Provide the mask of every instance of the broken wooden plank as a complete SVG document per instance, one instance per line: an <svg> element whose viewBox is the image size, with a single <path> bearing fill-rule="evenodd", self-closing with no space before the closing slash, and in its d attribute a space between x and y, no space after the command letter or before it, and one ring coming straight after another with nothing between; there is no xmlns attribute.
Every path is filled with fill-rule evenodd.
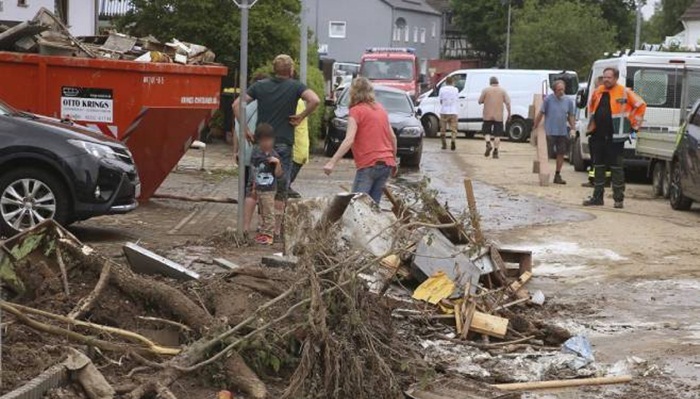
<svg viewBox="0 0 700 399"><path fill-rule="evenodd" d="M477 210L475 197L472 182L470 178L465 178L464 181L465 192L466 194L468 206L471 225L475 233L475 239L476 243L483 243L484 239L480 224L479 216Z"/></svg>
<svg viewBox="0 0 700 399"><path fill-rule="evenodd" d="M205 202L214 203L233 204L237 204L238 200L236 198L226 197L216 197L194 196L190 196L171 194L161 193L153 194L151 198L158 199L169 199L190 202Z"/></svg>
<svg viewBox="0 0 700 399"><path fill-rule="evenodd" d="M475 332L492 336L503 339L507 332L509 321L508 319L476 311L475 310L469 329Z"/></svg>
<svg viewBox="0 0 700 399"><path fill-rule="evenodd" d="M458 335L461 335L463 330L462 313L462 306L460 303L456 303L455 306L455 311L454 313L456 325L456 330Z"/></svg>
<svg viewBox="0 0 700 399"><path fill-rule="evenodd" d="M533 130L532 135L536 140L536 159L533 163L533 173L537 173L539 176L539 182L540 186L548 186L549 184L550 176L548 152L546 134L544 127L544 121ZM543 96L535 93L533 101L535 114L538 114L543 104Z"/></svg>
<svg viewBox="0 0 700 399"><path fill-rule="evenodd" d="M633 381L633 376L625 375L627 376L618 376L578 379L543 381L539 381L520 383L496 384L491 386L495 388L506 391L523 391L572 387L600 385L619 384Z"/></svg>
<svg viewBox="0 0 700 399"><path fill-rule="evenodd" d="M473 324L474 318L476 311L476 303L473 301L469 301L464 309L463 320L463 327L460 338L464 340L466 339L470 330L473 329Z"/></svg>
<svg viewBox="0 0 700 399"><path fill-rule="evenodd" d="M239 264L234 263L223 258L214 258L213 260L214 264L221 267L226 270L230 271L235 270L240 268Z"/></svg>
<svg viewBox="0 0 700 399"><path fill-rule="evenodd" d="M510 285L510 289L514 292L518 292L532 277L532 272L525 272L525 273L521 275L518 279L511 284Z"/></svg>

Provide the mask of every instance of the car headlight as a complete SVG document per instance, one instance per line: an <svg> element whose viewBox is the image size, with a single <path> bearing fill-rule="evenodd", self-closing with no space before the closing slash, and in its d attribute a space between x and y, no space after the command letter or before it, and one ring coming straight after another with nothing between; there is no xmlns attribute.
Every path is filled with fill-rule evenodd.
<svg viewBox="0 0 700 399"><path fill-rule="evenodd" d="M399 135L406 137L419 137L423 135L423 129L420 127L406 127L401 130L401 134Z"/></svg>
<svg viewBox="0 0 700 399"><path fill-rule="evenodd" d="M338 118L336 118L332 120L332 122L333 126L337 129L346 129L348 125L348 124L347 120Z"/></svg>
<svg viewBox="0 0 700 399"><path fill-rule="evenodd" d="M82 149L94 157L98 159L118 159L117 155L111 147L104 145L92 142L79 140L68 140L69 143L77 147Z"/></svg>

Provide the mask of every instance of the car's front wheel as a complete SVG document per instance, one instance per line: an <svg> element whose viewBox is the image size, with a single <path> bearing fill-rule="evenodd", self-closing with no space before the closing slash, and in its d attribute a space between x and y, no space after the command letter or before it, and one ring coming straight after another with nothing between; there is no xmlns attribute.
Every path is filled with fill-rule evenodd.
<svg viewBox="0 0 700 399"><path fill-rule="evenodd" d="M669 198L671 207L676 210L689 210L692 205L692 200L684 195L682 188L681 183L682 172L677 162L674 162L672 166L671 176L672 176L670 188L670 194Z"/></svg>
<svg viewBox="0 0 700 399"><path fill-rule="evenodd" d="M32 168L22 167L0 175L0 231L7 235L12 235L31 228L47 219L53 219L60 223L65 223L69 218L70 205L68 192L64 184L53 175L43 170Z"/></svg>
<svg viewBox="0 0 700 399"><path fill-rule="evenodd" d="M440 121L436 116L432 115L427 115L422 118L422 123L427 137L437 137L440 129Z"/></svg>
<svg viewBox="0 0 700 399"><path fill-rule="evenodd" d="M329 135L327 135L325 140L324 141L324 155L327 157L333 157L333 156L337 150L337 149L332 143Z"/></svg>
<svg viewBox="0 0 700 399"><path fill-rule="evenodd" d="M419 168L422 157L423 147L422 141L421 143L413 154L407 155L401 157L401 166L404 167L415 168Z"/></svg>

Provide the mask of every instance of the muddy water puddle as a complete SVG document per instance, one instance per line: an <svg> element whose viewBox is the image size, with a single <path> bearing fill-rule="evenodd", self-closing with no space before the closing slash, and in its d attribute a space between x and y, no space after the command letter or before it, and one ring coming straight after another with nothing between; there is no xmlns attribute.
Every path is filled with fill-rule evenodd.
<svg viewBox="0 0 700 399"><path fill-rule="evenodd" d="M528 196L512 194L501 188L479 181L474 179L473 183L478 211L481 217L482 226L485 230L500 231L514 229L528 226L583 221L591 219L591 215L586 213L568 209L532 196ZM420 170L411 170L403 171L397 179L398 183L416 183L425 178L429 179L431 188L436 189L439 193L439 199L441 203L448 202L449 208L459 213L467 207L463 179L468 176L467 171L458 164L433 151L430 146L425 152Z"/></svg>

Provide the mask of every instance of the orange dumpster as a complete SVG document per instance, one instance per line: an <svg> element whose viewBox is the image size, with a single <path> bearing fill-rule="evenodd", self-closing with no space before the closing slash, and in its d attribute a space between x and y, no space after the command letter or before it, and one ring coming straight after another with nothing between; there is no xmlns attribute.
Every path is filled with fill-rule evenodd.
<svg viewBox="0 0 700 399"><path fill-rule="evenodd" d="M62 57L5 52L0 52L0 98L19 110L60 118L68 118L126 143L133 155L138 168L142 187L140 200L147 201L177 164L214 110L219 107L221 77L227 74L227 68L220 66L198 66L167 63L144 63L131 61Z"/></svg>

